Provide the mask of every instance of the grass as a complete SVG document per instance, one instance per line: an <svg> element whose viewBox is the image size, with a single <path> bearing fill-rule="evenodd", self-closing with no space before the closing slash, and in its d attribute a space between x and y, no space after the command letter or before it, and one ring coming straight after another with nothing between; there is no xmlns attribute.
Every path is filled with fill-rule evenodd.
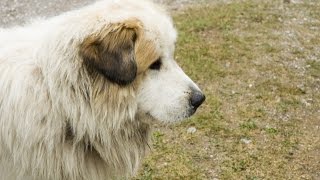
<svg viewBox="0 0 320 180"><path fill-rule="evenodd" d="M159 125L154 132L152 149L136 179L146 180L153 179L320 179L320 78L320 3L316 0L298 1L287 3L285 1L241 0L227 2L214 3L192 7L175 14L174 19L179 32L179 39L177 44L176 59L190 77L199 84L207 95L207 100L195 116L188 120L176 125L163 127ZM188 127L194 127L198 130L193 134L187 134Z"/></svg>

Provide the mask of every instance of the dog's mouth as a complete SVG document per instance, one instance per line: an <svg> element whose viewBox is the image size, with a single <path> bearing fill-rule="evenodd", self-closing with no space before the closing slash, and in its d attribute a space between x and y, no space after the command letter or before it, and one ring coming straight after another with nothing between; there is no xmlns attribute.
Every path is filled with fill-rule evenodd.
<svg viewBox="0 0 320 180"><path fill-rule="evenodd" d="M146 119L147 122L157 122L169 124L172 123L180 122L190 117L195 114L197 110L205 100L206 98L204 94L199 91L195 91L192 95L186 103L184 100L185 105L180 104L180 106L170 106L170 103L164 107L161 106L153 107L146 111L144 111L142 107L138 105L138 112L139 119Z"/></svg>
<svg viewBox="0 0 320 180"><path fill-rule="evenodd" d="M150 122L170 123L173 123L180 122L189 118L196 113L196 112L198 108L192 107L190 107L183 113L175 115L171 115L173 116L166 118L168 119L163 119L155 117L151 112L147 112L142 119L146 119Z"/></svg>
<svg viewBox="0 0 320 180"><path fill-rule="evenodd" d="M197 108L191 107L188 112L187 115L186 119L187 118L188 118L195 114L197 110Z"/></svg>

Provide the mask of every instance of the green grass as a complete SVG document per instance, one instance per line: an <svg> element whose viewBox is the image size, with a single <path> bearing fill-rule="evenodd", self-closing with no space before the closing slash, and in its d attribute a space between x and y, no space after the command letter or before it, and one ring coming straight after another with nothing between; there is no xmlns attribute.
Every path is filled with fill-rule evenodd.
<svg viewBox="0 0 320 180"><path fill-rule="evenodd" d="M320 179L320 81L320 3L315 0L301 1L301 3L286 3L279 1L245 0L226 3L214 3L192 7L175 14L174 18L179 34L179 39L177 44L176 59L186 72L206 92L207 100L194 117L179 124L165 127L159 125L154 132L152 149L136 179L253 179ZM198 130L193 134L187 134L188 127L194 127Z"/></svg>

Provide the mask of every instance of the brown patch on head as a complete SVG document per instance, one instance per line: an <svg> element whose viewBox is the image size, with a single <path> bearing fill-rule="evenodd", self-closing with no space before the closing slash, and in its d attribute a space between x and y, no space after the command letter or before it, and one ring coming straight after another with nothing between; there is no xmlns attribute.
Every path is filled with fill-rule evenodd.
<svg viewBox="0 0 320 180"><path fill-rule="evenodd" d="M120 85L126 85L131 83L135 78L137 74L137 64L135 58L135 44L136 40L141 32L142 26L139 20L135 19L131 19L120 23L110 25L103 31L97 35L93 35L85 39L83 43L80 46L80 54L83 58L85 63L89 69L95 70L106 77L110 81Z"/></svg>
<svg viewBox="0 0 320 180"><path fill-rule="evenodd" d="M159 54L156 49L156 47L155 42L151 40L147 40L145 36L141 36L137 42L135 51L136 55L136 58L138 66L138 73L141 73L146 71L152 63L158 59L160 55Z"/></svg>

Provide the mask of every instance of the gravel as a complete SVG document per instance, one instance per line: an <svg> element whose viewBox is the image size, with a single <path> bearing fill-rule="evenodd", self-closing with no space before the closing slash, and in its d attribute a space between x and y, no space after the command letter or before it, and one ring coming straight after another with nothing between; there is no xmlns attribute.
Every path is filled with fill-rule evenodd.
<svg viewBox="0 0 320 180"><path fill-rule="evenodd" d="M92 0L0 0L0 26L11 26L16 25L27 22L29 19L37 17L44 17L53 16L63 12L83 6L94 1Z"/></svg>
<svg viewBox="0 0 320 180"><path fill-rule="evenodd" d="M38 17L48 17L56 15L66 11L78 8L94 2L96 0L0 0L0 27L5 27L17 25L27 22L30 19ZM199 2L202 0L154 0L160 3L167 5L171 10L175 10L179 9L192 2Z"/></svg>

